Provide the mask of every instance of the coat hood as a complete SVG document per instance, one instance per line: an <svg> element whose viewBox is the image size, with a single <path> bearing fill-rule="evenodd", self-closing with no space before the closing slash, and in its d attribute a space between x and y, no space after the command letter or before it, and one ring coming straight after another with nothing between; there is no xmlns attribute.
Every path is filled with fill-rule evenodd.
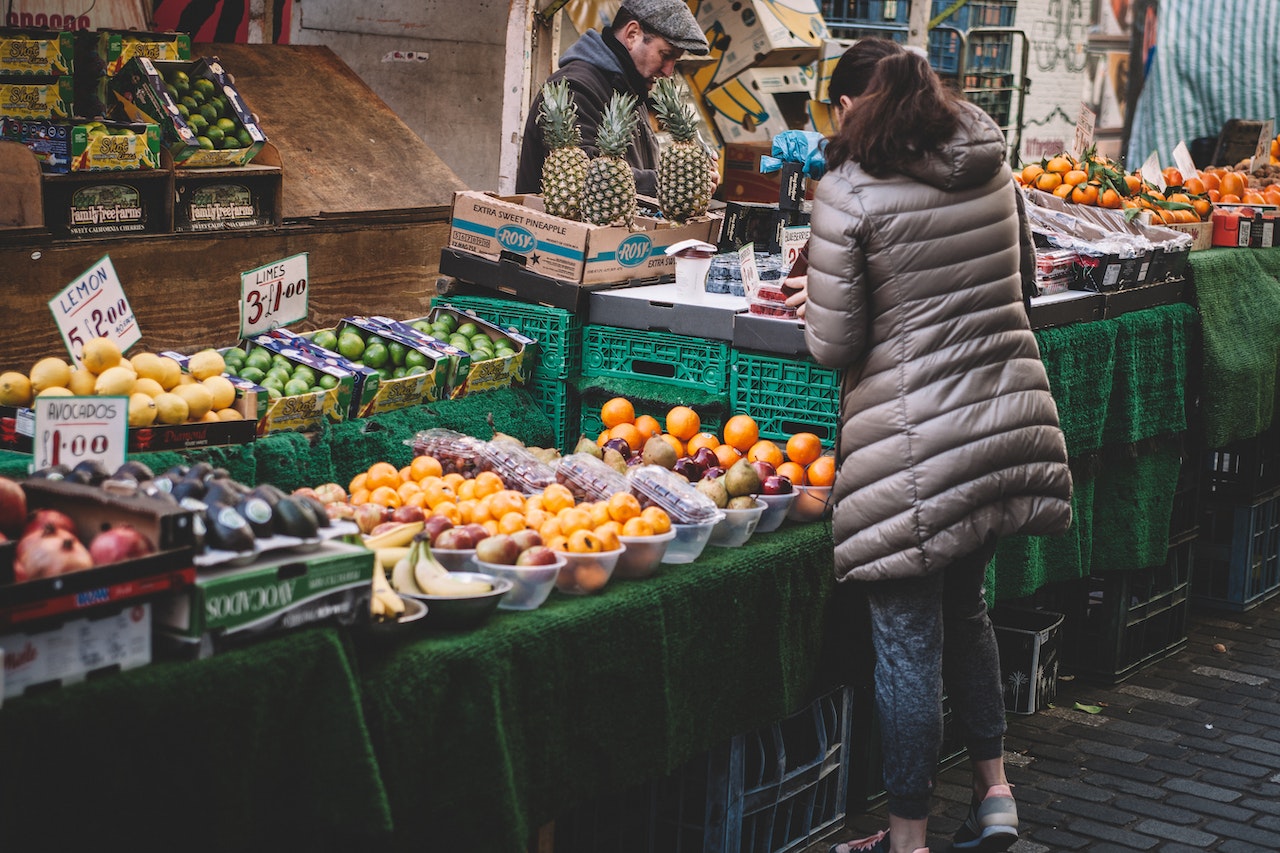
<svg viewBox="0 0 1280 853"><path fill-rule="evenodd" d="M626 74L614 53L605 43L600 33L595 30L588 30L565 51L559 62L560 68L573 61L585 61L608 72Z"/></svg>
<svg viewBox="0 0 1280 853"><path fill-rule="evenodd" d="M939 151L918 159L903 169L903 173L914 179L944 190L961 190L979 186L991 180L1005 162L1007 145L1004 135L989 116L975 105L964 103L959 115L959 123L955 136Z"/></svg>

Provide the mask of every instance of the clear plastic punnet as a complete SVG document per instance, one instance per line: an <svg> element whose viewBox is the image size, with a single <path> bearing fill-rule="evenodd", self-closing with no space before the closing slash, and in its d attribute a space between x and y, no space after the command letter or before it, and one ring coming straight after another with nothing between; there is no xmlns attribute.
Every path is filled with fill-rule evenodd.
<svg viewBox="0 0 1280 853"><path fill-rule="evenodd" d="M478 471L493 471L501 477L506 487L527 494L537 493L556 480L555 469L537 459L522 446L513 442L500 440L480 443L476 466Z"/></svg>
<svg viewBox="0 0 1280 853"><path fill-rule="evenodd" d="M574 453L560 458L555 469L555 479L570 489L577 501L594 501L607 500L613 493L629 491L629 484L626 476L617 471L596 457L586 453Z"/></svg>
<svg viewBox="0 0 1280 853"><path fill-rule="evenodd" d="M440 462L444 473L458 473L468 477L476 472L481 449L485 443L481 440L446 428L431 428L419 431L411 440L404 442L413 448L415 455L426 455L434 457Z"/></svg>
<svg viewBox="0 0 1280 853"><path fill-rule="evenodd" d="M714 519L720 512L712 500L700 492L682 476L656 465L640 465L628 471L627 478L632 492L639 498L642 505L655 504L666 511L675 524L700 524Z"/></svg>

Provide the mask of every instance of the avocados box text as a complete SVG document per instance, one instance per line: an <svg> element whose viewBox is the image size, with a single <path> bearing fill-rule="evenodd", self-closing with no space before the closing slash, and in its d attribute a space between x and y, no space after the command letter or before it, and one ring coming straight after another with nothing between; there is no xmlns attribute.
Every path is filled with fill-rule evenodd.
<svg viewBox="0 0 1280 853"><path fill-rule="evenodd" d="M253 637L284 631L325 620L352 621L366 614L375 554L362 546L331 540L308 552L273 552L244 567L200 568L194 586L158 600L155 606L156 630L192 644L208 634L215 640Z"/></svg>
<svg viewBox="0 0 1280 853"><path fill-rule="evenodd" d="M136 124L18 119L0 118L0 138L22 143L35 155L45 173L59 174L83 171L126 171L157 168L160 164L160 138L158 126L153 124Z"/></svg>
<svg viewBox="0 0 1280 853"><path fill-rule="evenodd" d="M721 226L718 215L681 225L637 215L634 230L616 226L600 226L559 218L544 212L540 196L503 197L476 191L461 191L454 194L449 248L495 260L516 260L528 270L558 280L590 285L674 275L675 260L663 252L669 246L690 238L715 243Z"/></svg>

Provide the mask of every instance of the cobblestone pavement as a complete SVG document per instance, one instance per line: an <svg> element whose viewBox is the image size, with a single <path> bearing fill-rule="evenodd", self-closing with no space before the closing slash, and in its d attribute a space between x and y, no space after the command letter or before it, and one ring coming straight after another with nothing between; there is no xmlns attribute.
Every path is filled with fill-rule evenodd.
<svg viewBox="0 0 1280 853"><path fill-rule="evenodd" d="M1047 851L1219 851L1237 853L1280 850L1280 601L1279 597L1241 614L1192 610L1186 646L1177 653L1145 668L1118 684L1102 686L1077 679L1060 679L1054 707L1030 716L1010 716L1006 762L1020 810L1021 838L1011 849L1015 853L1043 853ZM966 760L940 773L929 831L932 852L951 850L949 839L967 813L970 774ZM865 836L888 824L882 803L860 815L849 815L843 830L802 853L826 853L833 841ZM1100 708L1096 714L1080 709L1080 705Z"/></svg>

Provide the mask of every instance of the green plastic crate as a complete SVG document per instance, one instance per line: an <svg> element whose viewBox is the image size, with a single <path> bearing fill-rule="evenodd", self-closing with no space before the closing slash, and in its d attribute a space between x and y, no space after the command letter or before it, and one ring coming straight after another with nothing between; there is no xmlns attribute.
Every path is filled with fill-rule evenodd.
<svg viewBox="0 0 1280 853"><path fill-rule="evenodd" d="M639 379L719 393L729 390L730 352L726 342L653 331L637 330L590 324L584 327L582 375L586 377L607 377L625 379Z"/></svg>
<svg viewBox="0 0 1280 853"><path fill-rule="evenodd" d="M530 381L527 388L536 405L545 413L553 428L557 447L563 453L571 452L579 437L580 421L580 395L577 390L560 379L554 378L542 378L535 375Z"/></svg>
<svg viewBox="0 0 1280 853"><path fill-rule="evenodd" d="M503 298L479 296L449 296L433 298L432 306L445 305L473 312L481 318L505 328L511 328L538 341L538 355L533 372L534 379L563 379L581 372L583 323L574 313L561 308L519 302Z"/></svg>
<svg viewBox="0 0 1280 853"><path fill-rule="evenodd" d="M825 446L833 445L837 434L839 410L840 375L838 370L823 367L810 360L796 360L734 350L730 397L731 411L750 415L758 422L760 437L782 442L797 432L812 432L820 438Z"/></svg>

